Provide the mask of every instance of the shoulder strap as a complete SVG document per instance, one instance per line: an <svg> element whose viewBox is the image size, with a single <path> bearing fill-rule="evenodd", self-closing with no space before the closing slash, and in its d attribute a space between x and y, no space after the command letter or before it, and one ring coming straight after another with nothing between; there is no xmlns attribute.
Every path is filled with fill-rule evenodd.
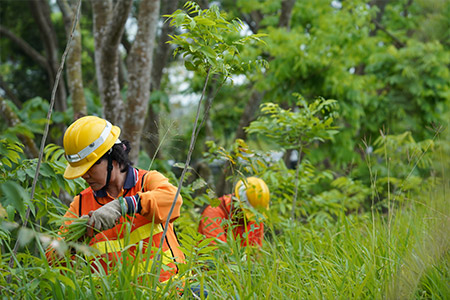
<svg viewBox="0 0 450 300"><path fill-rule="evenodd" d="M142 175L141 184L141 192L144 192L145 182L146 175L149 173L147 172Z"/></svg>
<svg viewBox="0 0 450 300"><path fill-rule="evenodd" d="M82 195L80 192L79 197L79 211L78 216L81 217L82 213Z"/></svg>

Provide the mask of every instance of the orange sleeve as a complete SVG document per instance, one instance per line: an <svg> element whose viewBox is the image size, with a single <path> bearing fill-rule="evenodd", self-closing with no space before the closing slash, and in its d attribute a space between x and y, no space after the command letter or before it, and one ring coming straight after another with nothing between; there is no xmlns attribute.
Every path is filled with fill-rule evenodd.
<svg viewBox="0 0 450 300"><path fill-rule="evenodd" d="M79 217L78 214L79 212L80 196L78 195L74 197L74 198L70 205L69 209L67 210L64 216L65 217L70 218ZM70 223L71 222L67 223L70 224Z"/></svg>
<svg viewBox="0 0 450 300"><path fill-rule="evenodd" d="M226 233L221 224L224 219L224 213L220 207L214 207L208 206L203 212L200 220L198 232L202 234L207 238L214 237L224 242L228 241Z"/></svg>
<svg viewBox="0 0 450 300"><path fill-rule="evenodd" d="M143 185L144 187L144 191L138 193L140 200L141 209L139 213L146 218L153 221L158 224L166 222L168 215L176 194L177 188L169 182L168 178L167 178L157 171L149 171L145 177ZM180 216L180 208L183 202L180 194L177 198L174 208L169 221L173 221Z"/></svg>

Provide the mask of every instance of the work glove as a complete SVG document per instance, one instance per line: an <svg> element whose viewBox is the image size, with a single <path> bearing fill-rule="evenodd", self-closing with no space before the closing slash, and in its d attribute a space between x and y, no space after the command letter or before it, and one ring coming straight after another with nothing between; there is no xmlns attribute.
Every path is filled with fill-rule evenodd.
<svg viewBox="0 0 450 300"><path fill-rule="evenodd" d="M114 199L114 200L104 205L96 210L89 213L90 218L88 222L88 226L90 227L88 231L88 235L91 236L93 235L92 229L97 229L95 230L102 231L107 230L113 228L122 215L122 208L119 199Z"/></svg>

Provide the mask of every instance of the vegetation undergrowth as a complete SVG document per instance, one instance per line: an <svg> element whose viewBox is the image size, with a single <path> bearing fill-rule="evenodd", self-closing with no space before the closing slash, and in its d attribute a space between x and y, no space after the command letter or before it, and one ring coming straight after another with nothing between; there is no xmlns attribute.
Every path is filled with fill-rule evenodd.
<svg viewBox="0 0 450 300"><path fill-rule="evenodd" d="M44 99L34 98L16 110L23 122L15 127L2 123L0 137L0 297L7 299L189 299L195 298L228 299L446 299L450 296L449 213L448 206L450 145L449 132L436 127L434 136L425 130L424 124L439 122L448 108L448 90L447 49L436 42L407 42L394 49L383 36L374 39L369 30L373 24L364 22L373 12L351 14L346 12L357 11L351 5L317 19L312 7L329 7L329 1L296 2L307 10L298 10L295 21L308 22L291 27L295 36L279 34L270 28L268 38L273 74L257 48L244 47L244 41L258 45L264 34L241 37L242 23L226 22L217 8L204 11L191 2L187 3L190 13L178 11L172 15L172 23L183 29L182 34L171 36L188 70L197 70L200 76L216 73L216 81L226 83L230 74L247 74L252 62L259 67L252 77L269 91L257 119L248 126L246 140L220 136L231 148L209 140L201 155L211 162L226 162L230 168L229 182L250 175L261 177L271 189L271 208L263 218L266 230L262 248L242 247L231 236L226 243L213 246L198 233L199 208L205 204L218 205L214 189L202 177L192 181L176 176L169 167L161 169L174 184L178 181L184 203L180 217L175 224L186 261L178 266L179 274L163 284L158 279L160 262L164 257L153 258L148 250L136 258L130 256L125 245L119 259L105 273L95 250L78 240L84 230L83 219L70 230L79 233L71 239L61 239L63 216L71 197L87 186L82 179L68 181L62 176L66 163L61 146L47 144L40 169L37 159L26 159L24 153L27 149L18 138L20 134L39 140L44 119L38 117L48 110ZM252 148L253 134L263 137L258 141L281 151L297 151L296 166L289 168L283 160L274 160L271 152ZM328 33L336 31L336 37L350 27L356 41L325 54L313 49L326 49L329 43ZM381 124L389 124L393 134L383 130L373 144L365 140L359 152L354 149L356 131L372 136ZM182 164L183 171L193 172L189 162L199 130L194 128L186 164ZM213 122L225 117L230 125L237 115L232 109L222 109L223 116L216 112ZM401 17L400 6L390 3L386 12ZM306 98L320 94L343 100L323 99L305 99L297 90L302 90ZM358 15L366 25L354 31L352 18ZM54 118L55 124L68 121L71 116L61 113ZM349 170L340 170L339 156L351 163ZM331 20L339 16L351 27L337 26ZM216 92L208 96L203 122L208 122L206 114ZM141 257L148 263L140 270L135 263ZM366 47L357 46L365 40L364 31L371 36ZM36 169L39 176L35 191L31 188ZM420 20L404 15L411 23L424 24ZM203 45L194 48L191 42L201 38ZM333 151L321 152L318 146L329 146ZM360 2L362 12L369 10L365 2ZM55 140L62 135L55 125ZM281 63L286 57L287 53L294 59ZM408 27L401 23L390 29ZM51 247L57 252L48 254L47 247ZM276 52L283 52L281 59L276 59ZM286 44L299 49L285 50ZM347 47L356 61L349 59ZM366 70L354 70L358 66L366 66ZM232 98L242 98L232 91ZM99 105L89 113L101 110ZM225 131L222 124L216 130Z"/></svg>
<svg viewBox="0 0 450 300"><path fill-rule="evenodd" d="M264 220L266 231L262 248L241 247L239 242L230 237L227 243L213 246L196 231L200 215L196 207L205 203L215 203L211 191L195 196L195 191L207 184L203 179L183 184L182 193L185 203L182 213L176 224L181 245L186 256L186 263L179 265L179 275L162 284L158 280L157 263L148 252L142 254L148 263L144 270L134 268L135 259L129 256L125 246L121 259L109 268L108 273L95 266L101 263L95 256L96 250L74 240L61 240L58 236L66 207L57 199L62 187L72 195L84 188L83 181L67 181L62 176L65 166L61 148L54 145L47 145L34 200L27 199L36 159L22 159L20 155L23 146L6 138L1 141L0 150L3 154L1 169L1 267L0 287L4 298L27 299L106 299L193 298L192 289L197 289L201 298L207 294L209 299L321 299L335 298L342 299L415 299L445 299L449 294L449 257L450 241L448 233L450 222L447 204L449 185L448 168L449 157L448 139L442 137L449 130L437 132L435 139L417 143L408 132L398 136L381 134L374 151L365 155L370 177L365 183L346 176L336 176L327 171L320 171L307 160L308 146L303 147L306 155L294 170L286 168L282 161L274 162L269 159L269 155L253 149L242 140L237 140L231 152L210 142L206 157L227 159L234 163L233 176L242 177L249 173L262 177L271 188L271 207ZM317 120L315 115L302 112L294 114L279 109L271 113L283 116L289 124L289 118L308 123ZM285 130L261 118L250 128L265 127L259 133ZM32 206L30 228L21 227L25 214L25 206ZM48 246L53 246L60 258L49 263L45 255ZM12 249L18 240L20 247L16 256ZM293 205L294 196L298 195L299 207ZM169 172L168 177L176 181L174 174Z"/></svg>
<svg viewBox="0 0 450 300"><path fill-rule="evenodd" d="M9 219L8 213L14 205L9 205L6 210L2 208L2 220L1 224L2 248L0 287L4 298L26 299L65 298L90 299L105 299L192 298L191 287L208 292L209 299L269 299L273 298L302 299L334 298L343 299L445 299L450 293L449 284L449 255L450 241L448 233L450 222L447 205L449 185L447 153L437 150L432 157L437 169L431 185L430 180L422 181L412 194L395 193L379 200L381 190L376 186L376 177L372 183L372 196L375 200L389 203L377 206L374 201L371 209L356 213L342 205L339 209L329 211L329 218L290 218L290 211L286 210L284 214L275 209L278 201L290 201L274 194L273 206L266 219L266 238L262 248L240 247L240 241L229 240L227 244L213 246L196 231L197 213L184 213L177 222L180 240L186 256L186 264L179 265L180 275L164 283L157 282L155 273L150 271L154 260L147 257L148 267L144 272L133 269L133 260L123 251L123 259L110 269L107 275L102 271L92 271L93 250L85 245L56 239L57 227L53 216L41 216L38 222L33 222L32 229L18 228L19 218ZM60 249L63 256L60 263L49 264L44 256L48 244ZM55 148L49 147L44 165L53 166L60 159ZM11 255L11 247L17 239L21 246L12 266L7 265ZM39 189L37 195L44 200L52 196L43 194L45 190ZM63 168L54 168L57 177L62 173ZM17 161L19 165L15 172L26 168ZM183 187L184 193L189 194L188 187ZM376 171L377 164L368 166ZM58 211L57 207L51 207L49 211ZM267 173L275 174L268 168ZM43 201L49 205L54 202Z"/></svg>

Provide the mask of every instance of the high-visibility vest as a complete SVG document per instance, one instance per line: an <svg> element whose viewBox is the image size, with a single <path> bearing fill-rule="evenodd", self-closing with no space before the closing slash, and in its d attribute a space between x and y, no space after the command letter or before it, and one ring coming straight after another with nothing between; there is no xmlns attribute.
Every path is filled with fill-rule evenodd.
<svg viewBox="0 0 450 300"><path fill-rule="evenodd" d="M264 232L264 224L251 221L244 222L244 220L234 218L234 209L232 199L232 195L226 195L219 198L221 204L217 207L207 206L202 213L198 231L206 237L208 238L213 237L225 242L227 241L227 233L230 227L225 220L232 220L231 229L235 239L239 238L241 241L241 246L251 245L254 246L258 245L262 247L262 243Z"/></svg>
<svg viewBox="0 0 450 300"><path fill-rule="evenodd" d="M159 248L161 239L164 229L165 223L153 222L140 214L133 216L121 217L117 225L110 229L99 233L94 236L88 244L101 253L101 259L94 259L93 261L99 261L107 273L109 267L123 256L121 252L126 246L128 254L134 258L138 257L139 262L134 266L139 266L135 270L138 274L149 273L152 266L155 249ZM173 227L173 223L169 222L167 233L163 242L162 253L162 263L171 268L168 270L161 269L159 281L164 282L179 271L175 262L181 263L184 262L184 255L179 248L179 244ZM74 201L78 201L78 216L87 215L90 211L94 211L102 206L101 201L96 199L92 190L89 188L80 193L79 198L77 196ZM138 182L122 196L129 196L134 195L140 192L141 196L141 201L146 201L145 196L142 196L143 193L148 192L147 187L147 183L152 180L152 176L156 173L163 176L157 172L148 172L144 170L139 170L138 175ZM98 264L93 264L93 268L99 268ZM173 200L174 192L173 196L166 195ZM70 207L75 207L76 203ZM140 253L135 252L139 249ZM151 244L151 248L147 247Z"/></svg>

